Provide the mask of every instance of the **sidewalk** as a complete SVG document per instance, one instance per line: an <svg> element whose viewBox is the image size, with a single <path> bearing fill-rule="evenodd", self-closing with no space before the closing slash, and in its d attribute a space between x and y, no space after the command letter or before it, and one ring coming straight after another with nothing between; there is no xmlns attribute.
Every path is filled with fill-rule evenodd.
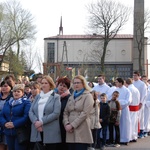
<svg viewBox="0 0 150 150"><path fill-rule="evenodd" d="M146 137L142 139L138 139L137 142L131 142L127 145L129 146L123 145L122 145L119 147L118 148L114 147L106 147L105 150L150 150L150 136L149 136L147 137ZM100 149L95 149L98 150Z"/></svg>

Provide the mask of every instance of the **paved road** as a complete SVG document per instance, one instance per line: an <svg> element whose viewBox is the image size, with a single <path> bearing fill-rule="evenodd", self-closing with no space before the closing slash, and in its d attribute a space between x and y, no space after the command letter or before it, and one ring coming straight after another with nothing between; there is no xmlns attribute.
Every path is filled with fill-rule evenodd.
<svg viewBox="0 0 150 150"><path fill-rule="evenodd" d="M133 144L133 142L128 144L128 146L127 146L123 145L125 146L121 145L119 148L111 147L106 147L106 150L150 150L150 136L147 137L142 139L138 139L136 143L135 141ZM100 149L95 149L98 150Z"/></svg>

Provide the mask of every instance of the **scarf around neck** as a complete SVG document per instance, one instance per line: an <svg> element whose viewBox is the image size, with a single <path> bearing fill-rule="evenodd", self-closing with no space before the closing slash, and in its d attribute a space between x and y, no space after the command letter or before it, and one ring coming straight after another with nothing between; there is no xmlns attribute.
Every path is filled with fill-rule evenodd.
<svg viewBox="0 0 150 150"><path fill-rule="evenodd" d="M63 98L70 94L70 91L68 90L63 93L59 95L61 96L59 97Z"/></svg>
<svg viewBox="0 0 150 150"><path fill-rule="evenodd" d="M9 105L11 106L15 106L21 104L22 104L22 98L20 98L16 100L12 99L9 100Z"/></svg>
<svg viewBox="0 0 150 150"><path fill-rule="evenodd" d="M83 93L85 90L85 88L81 89L79 92L77 91L74 92L74 99L78 97L82 94L83 94Z"/></svg>
<svg viewBox="0 0 150 150"><path fill-rule="evenodd" d="M42 91L41 90L40 97L43 98L50 97L50 96L53 92L53 90L50 91L46 93L45 93Z"/></svg>

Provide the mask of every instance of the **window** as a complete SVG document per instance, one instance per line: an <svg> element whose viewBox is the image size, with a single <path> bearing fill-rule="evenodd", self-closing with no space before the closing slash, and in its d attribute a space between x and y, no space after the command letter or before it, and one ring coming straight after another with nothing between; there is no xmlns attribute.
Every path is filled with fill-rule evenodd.
<svg viewBox="0 0 150 150"><path fill-rule="evenodd" d="M47 62L52 63L56 62L55 61L55 52L54 54L55 50L55 43L48 43L47 47L48 45L48 57L47 55L48 59L47 57Z"/></svg>

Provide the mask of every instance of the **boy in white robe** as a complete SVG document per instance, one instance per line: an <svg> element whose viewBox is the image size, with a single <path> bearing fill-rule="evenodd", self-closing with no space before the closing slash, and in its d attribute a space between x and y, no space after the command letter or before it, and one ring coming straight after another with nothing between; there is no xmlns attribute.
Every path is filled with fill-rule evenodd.
<svg viewBox="0 0 150 150"><path fill-rule="evenodd" d="M145 130L144 121L144 115L145 101L147 94L147 89L146 84L142 81L140 80L140 76L139 72L135 71L133 75L133 79L134 79L133 85L139 90L140 94L140 98L139 111L139 121L140 129L139 138L143 138L144 136L144 128Z"/></svg>
<svg viewBox="0 0 150 150"><path fill-rule="evenodd" d="M128 145L128 143L131 139L131 120L130 115L129 106L132 100L132 95L130 91L124 86L124 80L121 78L117 78L115 82L117 87L116 89L119 93L118 101L119 101L121 106L121 110L120 127L120 144Z"/></svg>
<svg viewBox="0 0 150 150"><path fill-rule="evenodd" d="M132 142L136 142L138 137L138 120L139 108L140 98L140 94L138 90L132 83L133 82L131 78L128 78L126 81L126 86L130 91L132 94L132 101L129 106L131 119L132 122L131 127L132 131L131 129L131 140Z"/></svg>

